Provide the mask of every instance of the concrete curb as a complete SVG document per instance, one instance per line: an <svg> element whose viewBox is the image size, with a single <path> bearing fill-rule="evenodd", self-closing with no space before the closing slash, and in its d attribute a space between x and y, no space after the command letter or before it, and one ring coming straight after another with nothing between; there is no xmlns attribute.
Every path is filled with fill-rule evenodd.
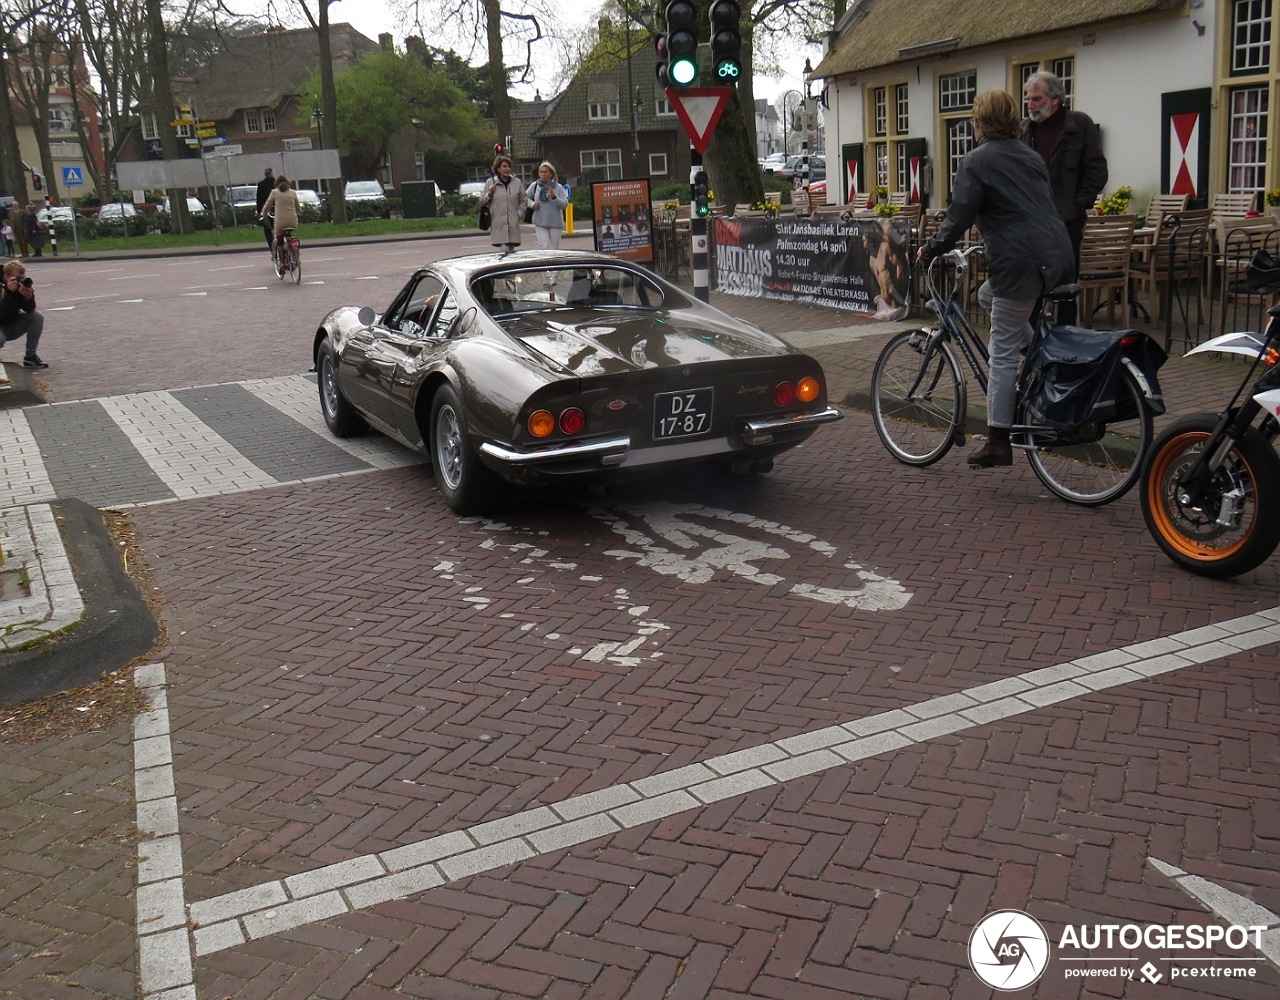
<svg viewBox="0 0 1280 1000"><path fill-rule="evenodd" d="M56 623L65 618L78 623L29 648L0 653L0 707L34 700L92 682L150 650L159 632L155 619L125 572L98 510L79 500L65 498L52 507L65 551L57 552L58 545L38 543L34 557L39 563L39 575L46 581L69 578L69 587L49 587L50 621ZM70 595L77 586L83 606L83 616L72 615Z"/></svg>

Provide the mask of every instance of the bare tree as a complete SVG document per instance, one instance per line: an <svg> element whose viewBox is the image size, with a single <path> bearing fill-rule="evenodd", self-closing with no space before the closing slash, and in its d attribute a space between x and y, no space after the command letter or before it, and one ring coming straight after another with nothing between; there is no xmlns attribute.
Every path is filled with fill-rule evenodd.
<svg viewBox="0 0 1280 1000"><path fill-rule="evenodd" d="M41 0L20 0L15 6L25 14L26 29L21 45L17 44L17 35L10 38L10 50L18 59L9 83L17 103L25 112L36 141L41 173L47 195L57 200L58 190L49 140L51 96L60 75L68 70L65 47L60 40L66 35L70 19L65 5Z"/></svg>
<svg viewBox="0 0 1280 1000"><path fill-rule="evenodd" d="M405 20L415 25L424 38L440 38L442 25L449 25L458 37L484 38L491 92L491 102L499 135L510 134L512 130L511 103L508 89L510 81L525 82L532 78L534 46L551 35L543 26L558 26L552 30L567 35L568 31L560 32L559 25L574 16L562 5L557 7L552 0L504 0L477 0L398 0L397 9ZM523 48L523 61L508 66L506 59L507 45Z"/></svg>
<svg viewBox="0 0 1280 1000"><path fill-rule="evenodd" d="M300 9L311 27L317 33L319 52L319 72L321 84L321 96L323 116L321 127L322 144L326 148L338 149L337 132L338 109L332 58L329 7L339 0L292 0L293 5ZM347 220L344 187L339 184L333 186L329 193L330 216L335 223L345 224Z"/></svg>
<svg viewBox="0 0 1280 1000"><path fill-rule="evenodd" d="M1 179L22 205L28 201L28 192L12 105L8 100L18 71L18 63L14 57L22 50L20 34L27 29L32 15L29 8L7 3L0 4L0 98L0 157L4 174Z"/></svg>

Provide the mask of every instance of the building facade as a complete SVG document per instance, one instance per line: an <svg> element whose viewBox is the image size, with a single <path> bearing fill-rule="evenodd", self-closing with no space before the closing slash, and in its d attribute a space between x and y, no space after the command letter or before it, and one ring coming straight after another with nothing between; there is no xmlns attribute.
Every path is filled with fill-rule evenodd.
<svg viewBox="0 0 1280 1000"><path fill-rule="evenodd" d="M1039 68L1055 71L1066 83L1069 105L1090 115L1100 126L1110 174L1108 189L1131 186L1138 206L1154 193L1188 193L1191 205L1203 205L1214 192L1270 190L1280 186L1280 151L1270 115L1280 97L1280 2L1267 0L1082 0L1049 8L1016 0L918 0L909 6L881 0L855 2L828 39L826 54L814 73L826 84L828 152L844 161L841 183L834 168L828 188L829 201L859 200L876 184L907 193L929 207L946 205L957 163L974 143L970 118L974 98L984 90L1003 89L1020 96L1025 79Z"/></svg>

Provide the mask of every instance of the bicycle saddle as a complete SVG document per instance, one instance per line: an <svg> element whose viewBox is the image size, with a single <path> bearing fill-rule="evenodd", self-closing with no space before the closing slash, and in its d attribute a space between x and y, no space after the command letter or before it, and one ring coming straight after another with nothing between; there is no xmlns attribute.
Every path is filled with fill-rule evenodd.
<svg viewBox="0 0 1280 1000"><path fill-rule="evenodd" d="M1249 289L1254 292L1265 293L1280 291L1280 262L1271 254L1265 250L1259 249L1252 257L1247 268L1246 277Z"/></svg>

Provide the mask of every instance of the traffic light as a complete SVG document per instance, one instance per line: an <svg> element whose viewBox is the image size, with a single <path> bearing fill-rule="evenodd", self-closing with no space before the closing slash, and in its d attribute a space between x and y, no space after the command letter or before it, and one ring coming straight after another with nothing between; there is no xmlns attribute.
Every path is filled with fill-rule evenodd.
<svg viewBox="0 0 1280 1000"><path fill-rule="evenodd" d="M693 213L695 217L704 218L710 214L709 197L709 178L706 172L702 170L698 170L694 177L692 188Z"/></svg>
<svg viewBox="0 0 1280 1000"><path fill-rule="evenodd" d="M506 148L503 143L499 142L494 144L494 150L495 156L499 156L504 155Z"/></svg>
<svg viewBox="0 0 1280 1000"><path fill-rule="evenodd" d="M698 43L696 21L697 10L694 3L689 0L673 0L666 7L667 34L666 42L669 55L668 76L671 84L683 87L695 83L698 75L697 56Z"/></svg>
<svg viewBox="0 0 1280 1000"><path fill-rule="evenodd" d="M43 182L40 174L33 172L32 175L32 184L35 191L41 191L43 188Z"/></svg>
<svg viewBox="0 0 1280 1000"><path fill-rule="evenodd" d="M713 76L718 83L731 86L736 84L742 73L740 24L741 10L738 0L713 0L709 11Z"/></svg>
<svg viewBox="0 0 1280 1000"><path fill-rule="evenodd" d="M669 55L667 45L667 34L660 33L655 36L654 45L657 56L656 75L661 87L665 89L670 86L669 69Z"/></svg>

